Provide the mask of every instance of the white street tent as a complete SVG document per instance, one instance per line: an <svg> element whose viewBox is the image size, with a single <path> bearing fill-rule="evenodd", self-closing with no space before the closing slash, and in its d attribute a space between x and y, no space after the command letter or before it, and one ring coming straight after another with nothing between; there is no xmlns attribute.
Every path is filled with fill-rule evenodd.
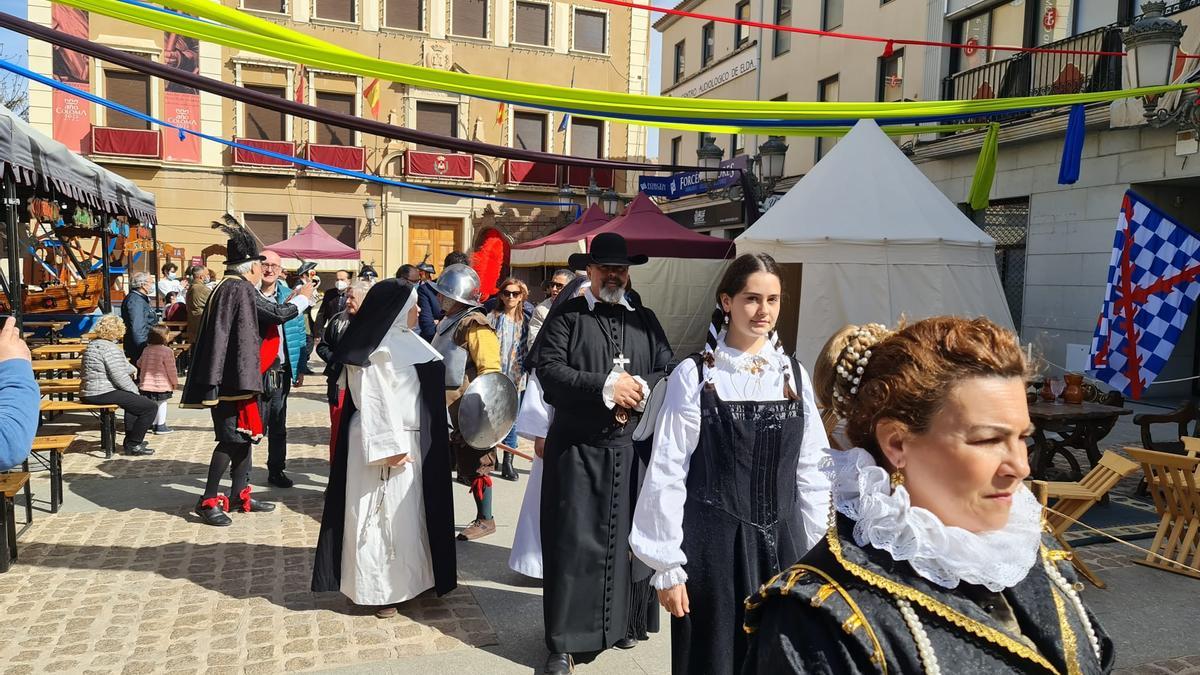
<svg viewBox="0 0 1200 675"><path fill-rule="evenodd" d="M812 365L826 340L845 324L875 322L893 325L900 316L913 320L939 315L985 316L1010 329L1014 327L995 263L995 241L974 224L925 177L872 120L861 120L823 159L736 241L739 253L766 252L781 263L802 265L800 293L784 293L793 300L799 295L798 308L784 307L784 311L798 311L796 356L803 363Z"/></svg>

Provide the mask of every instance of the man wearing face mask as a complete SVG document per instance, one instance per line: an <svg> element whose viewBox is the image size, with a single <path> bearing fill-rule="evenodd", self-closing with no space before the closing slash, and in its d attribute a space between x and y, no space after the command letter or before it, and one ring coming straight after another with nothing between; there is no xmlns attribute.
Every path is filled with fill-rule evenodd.
<svg viewBox="0 0 1200 675"><path fill-rule="evenodd" d="M158 318L152 306L150 298L154 291L153 277L144 271L133 274L131 281L131 291L122 303L121 316L127 329L123 340L124 352L131 361L136 363L147 343L151 327L158 323Z"/></svg>
<svg viewBox="0 0 1200 675"><path fill-rule="evenodd" d="M348 297L348 290L351 284L351 273L346 270L340 270L336 272L336 277L333 288L325 292L316 315L314 329L314 334L319 341L322 337L329 322L335 316L345 311Z"/></svg>

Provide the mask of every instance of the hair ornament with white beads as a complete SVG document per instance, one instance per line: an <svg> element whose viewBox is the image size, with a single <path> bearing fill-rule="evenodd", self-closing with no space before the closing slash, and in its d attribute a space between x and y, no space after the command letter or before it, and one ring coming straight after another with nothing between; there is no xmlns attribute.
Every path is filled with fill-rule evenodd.
<svg viewBox="0 0 1200 675"><path fill-rule="evenodd" d="M872 354L872 348L892 333L884 325L876 323L861 325L849 338L839 357L835 368L837 376L834 381L833 395L833 406L840 417L846 417L849 409L858 393Z"/></svg>

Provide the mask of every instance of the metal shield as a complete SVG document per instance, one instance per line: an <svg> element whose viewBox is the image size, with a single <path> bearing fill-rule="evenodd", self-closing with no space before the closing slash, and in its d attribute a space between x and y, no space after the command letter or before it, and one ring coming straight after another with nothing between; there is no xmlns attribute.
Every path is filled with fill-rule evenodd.
<svg viewBox="0 0 1200 675"><path fill-rule="evenodd" d="M504 373L494 372L477 377L469 384L459 402L457 428L466 443L475 449L484 450L492 448L506 437L515 423L518 412L518 394L514 384Z"/></svg>

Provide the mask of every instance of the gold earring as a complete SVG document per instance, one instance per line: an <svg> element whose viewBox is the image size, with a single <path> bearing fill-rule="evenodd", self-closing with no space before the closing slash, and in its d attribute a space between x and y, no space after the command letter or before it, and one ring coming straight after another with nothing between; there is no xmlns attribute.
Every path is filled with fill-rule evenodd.
<svg viewBox="0 0 1200 675"><path fill-rule="evenodd" d="M905 478L902 472L898 468L890 474L890 484L893 489L905 484Z"/></svg>

